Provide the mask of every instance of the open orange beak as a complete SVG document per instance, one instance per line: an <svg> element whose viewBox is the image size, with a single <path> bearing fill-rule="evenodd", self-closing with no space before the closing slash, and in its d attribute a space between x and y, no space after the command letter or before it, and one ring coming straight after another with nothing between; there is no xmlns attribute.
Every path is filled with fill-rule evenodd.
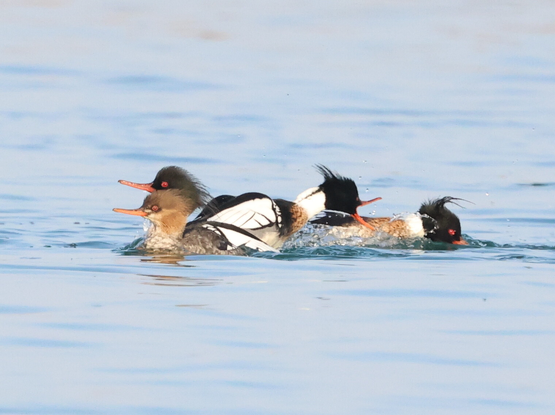
<svg viewBox="0 0 555 415"><path fill-rule="evenodd" d="M454 244L461 245L469 245L469 243L465 240L462 238L461 237L460 241L455 241L451 242Z"/></svg>
<svg viewBox="0 0 555 415"><path fill-rule="evenodd" d="M382 199L381 197L377 197L377 198L372 199L368 201L362 201L359 207L362 206L364 206L380 200Z"/></svg>
<svg viewBox="0 0 555 415"><path fill-rule="evenodd" d="M146 217L148 214L143 210L141 208L137 209L126 209L114 208L113 211L115 212L127 214L131 215L138 216Z"/></svg>
<svg viewBox="0 0 555 415"><path fill-rule="evenodd" d="M147 191L151 193L155 191L155 190L152 186L153 183L142 184L131 182L124 180L119 180L118 182L124 185L125 185L142 190L143 190Z"/></svg>
<svg viewBox="0 0 555 415"><path fill-rule="evenodd" d="M369 228L374 231L375 231L375 228L369 224L357 213L351 215L352 217L364 226Z"/></svg>
<svg viewBox="0 0 555 415"><path fill-rule="evenodd" d="M356 212L356 213L351 215L352 217L364 226L369 228L374 231L376 230L375 228L368 223ZM358 206L364 206L372 203L382 199L381 197L377 197L368 201L364 201Z"/></svg>

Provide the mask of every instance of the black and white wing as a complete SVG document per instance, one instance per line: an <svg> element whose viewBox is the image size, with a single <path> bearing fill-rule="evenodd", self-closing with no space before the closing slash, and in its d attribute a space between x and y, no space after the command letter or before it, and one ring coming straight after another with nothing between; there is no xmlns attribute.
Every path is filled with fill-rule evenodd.
<svg viewBox="0 0 555 415"><path fill-rule="evenodd" d="M220 211L205 219L212 222L217 222L230 224L246 230L259 230L272 227L280 224L281 220L281 213L275 202L269 197L260 193L245 193L235 198L230 202L221 207Z"/></svg>
<svg viewBox="0 0 555 415"><path fill-rule="evenodd" d="M184 249L194 253L203 254L232 255L243 255L249 252L245 248L256 251L266 251L277 252L274 248L266 244L256 237L248 232L233 225L222 223L202 221L198 221L187 225L183 237L182 242Z"/></svg>
<svg viewBox="0 0 555 415"><path fill-rule="evenodd" d="M269 251L274 252L278 252L276 249L267 244L248 232L242 229L229 224L213 222L206 222L201 226L221 236L222 240L227 244L227 249L248 248L255 251L264 252Z"/></svg>
<svg viewBox="0 0 555 415"><path fill-rule="evenodd" d="M194 220L196 221L206 219L216 214L222 210L226 205L230 204L231 201L235 199L235 197L230 195L221 195L214 198L208 203L206 205Z"/></svg>
<svg viewBox="0 0 555 415"><path fill-rule="evenodd" d="M231 200L222 206L220 210L211 216L202 218L206 221L227 224L245 230L267 244L276 247L281 245L283 213L279 206L269 197L260 193L245 193Z"/></svg>

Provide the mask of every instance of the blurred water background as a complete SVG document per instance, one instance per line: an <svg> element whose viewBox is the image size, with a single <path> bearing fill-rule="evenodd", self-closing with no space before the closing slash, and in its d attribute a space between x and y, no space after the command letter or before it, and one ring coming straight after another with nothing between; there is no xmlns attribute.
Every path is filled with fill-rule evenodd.
<svg viewBox="0 0 555 415"><path fill-rule="evenodd" d="M0 285L0 414L17 414L553 414L555 409L555 221L553 192L555 187L555 3L548 1L283 1L134 1L0 0ZM148 183L163 165L180 165L199 177L214 195L257 191L288 199L322 181L312 166L318 162L356 180L363 198L384 198L361 212L381 216L416 211L423 200L448 195L472 201L454 208L472 245L457 249L431 244L382 245L290 248L278 255L243 258L144 256L121 249L144 233L140 219L110 212L113 207L138 208L146 194L117 184L118 178Z"/></svg>

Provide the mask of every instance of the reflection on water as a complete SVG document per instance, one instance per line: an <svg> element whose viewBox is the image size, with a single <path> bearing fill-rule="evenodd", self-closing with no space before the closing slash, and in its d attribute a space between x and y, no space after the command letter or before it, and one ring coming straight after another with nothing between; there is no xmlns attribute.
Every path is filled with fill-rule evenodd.
<svg viewBox="0 0 555 415"><path fill-rule="evenodd" d="M143 284L151 284L163 286L181 286L185 287L208 286L213 286L219 284L224 284L224 279L205 278L207 277L199 278L181 277L173 276L159 275L139 274L139 276L143 276L148 277L153 279L155 281L148 281Z"/></svg>
<svg viewBox="0 0 555 415"><path fill-rule="evenodd" d="M193 265L182 264L182 262L186 260L186 255L181 255L170 253L172 254L151 253L149 257L144 257L139 260L142 262L149 262L187 267L193 267ZM143 252L142 255L150 254L147 252Z"/></svg>

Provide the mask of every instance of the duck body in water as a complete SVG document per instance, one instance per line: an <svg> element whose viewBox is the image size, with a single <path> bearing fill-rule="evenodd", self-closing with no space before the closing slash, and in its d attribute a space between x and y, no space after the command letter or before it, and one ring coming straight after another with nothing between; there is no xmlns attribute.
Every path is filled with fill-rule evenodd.
<svg viewBox="0 0 555 415"><path fill-rule="evenodd" d="M462 238L460 219L451 211L444 206L448 203L455 203L459 199L447 196L442 198L427 201L422 204L418 212L400 217L363 217L362 219L375 229L362 226L350 217L336 212L326 212L311 222L317 225L335 226L350 229L358 236L365 237L374 237L378 231L400 238L406 238L425 237L433 241L464 245L469 243Z"/></svg>
<svg viewBox="0 0 555 415"><path fill-rule="evenodd" d="M302 228L310 219L323 210L328 209L340 211L347 214L363 226L373 229L371 225L362 220L357 211L358 207L371 203L382 198L376 198L366 202L360 200L356 185L353 180L339 175L324 166L318 165L316 170L324 176L324 181L320 186L307 189L298 196L293 202L282 199L273 199L264 194L251 192L233 198L228 196L228 200L217 206L217 211L207 219L214 222L229 224L245 230L267 244L277 249L281 247L285 241ZM201 212L200 218L205 220L206 216Z"/></svg>
<svg viewBox="0 0 555 415"><path fill-rule="evenodd" d="M141 207L137 209L113 209L117 212L147 218L152 224L146 235L143 248L150 251L167 251L194 254L221 255L245 255L251 251L276 251L272 247L266 244L248 232L230 224L213 222L209 220L199 220L187 224L187 219L194 209L195 202L189 199L183 198L178 189L155 191L146 197Z"/></svg>
<svg viewBox="0 0 555 415"><path fill-rule="evenodd" d="M350 215L362 225L373 229L371 225L365 222L357 213L358 207L371 203L382 198L376 198L366 202L360 200L356 185L352 179L341 176L322 165L317 165L316 169L324 177L324 181L320 186L307 189L298 196L293 202L282 199L273 199L265 194L254 192L245 193L239 196L221 195L208 202L208 193L198 180L185 170L175 166L170 166L160 169L152 183L142 184L120 180L120 183L151 192L159 192L174 191L175 195L184 199L193 209L204 206L199 215L188 225L187 229L192 229L200 223L206 222L217 223L219 230L230 228L242 230L270 246L277 249L281 247L285 241L298 231L315 215L325 209L340 211Z"/></svg>

